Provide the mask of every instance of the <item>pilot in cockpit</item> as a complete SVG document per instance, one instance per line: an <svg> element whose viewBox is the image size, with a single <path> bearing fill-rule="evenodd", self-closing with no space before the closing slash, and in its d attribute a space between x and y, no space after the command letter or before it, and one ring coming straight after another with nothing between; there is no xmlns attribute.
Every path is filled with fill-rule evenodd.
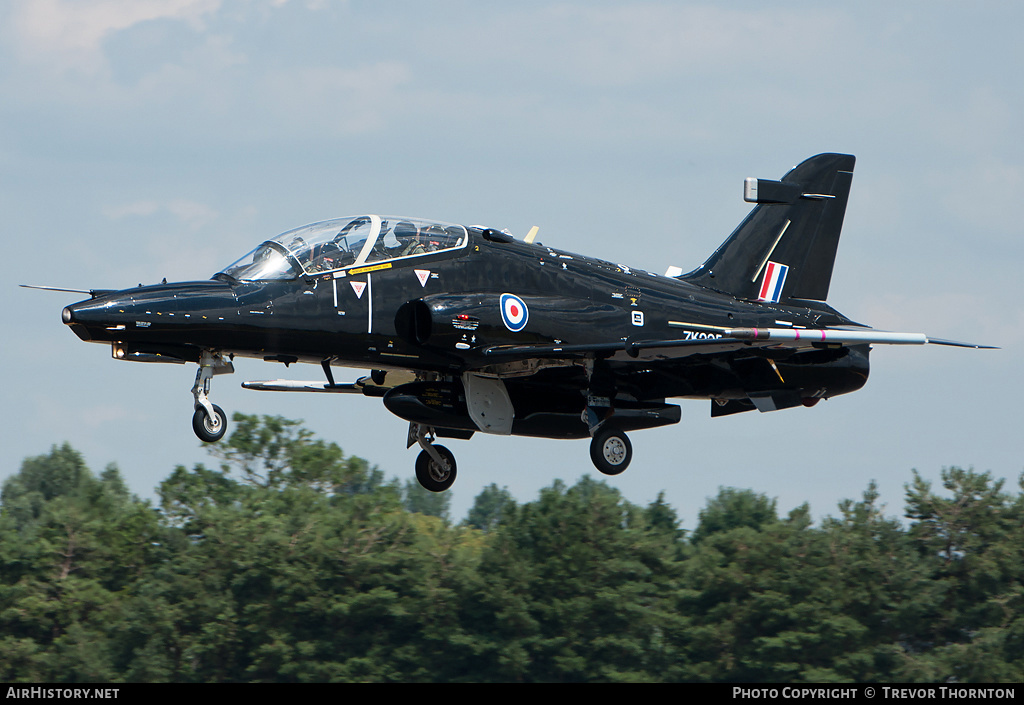
<svg viewBox="0 0 1024 705"><path fill-rule="evenodd" d="M426 253L425 245L421 242L419 228L413 223L406 221L401 221L395 225L394 233L399 242L402 247L399 257Z"/></svg>
<svg viewBox="0 0 1024 705"><path fill-rule="evenodd" d="M438 224L431 224L422 232L422 241L425 252L433 252L447 247L448 236L445 228Z"/></svg>
<svg viewBox="0 0 1024 705"><path fill-rule="evenodd" d="M287 248L292 255L300 264L305 267L309 260L310 253L307 247L304 239L300 236L294 236L287 246Z"/></svg>
<svg viewBox="0 0 1024 705"><path fill-rule="evenodd" d="M358 218L348 223L329 241L319 246L314 258L313 270L318 271L328 271L340 268L353 263L365 239L355 243L349 242L349 237L355 235L359 229L369 224L369 218Z"/></svg>

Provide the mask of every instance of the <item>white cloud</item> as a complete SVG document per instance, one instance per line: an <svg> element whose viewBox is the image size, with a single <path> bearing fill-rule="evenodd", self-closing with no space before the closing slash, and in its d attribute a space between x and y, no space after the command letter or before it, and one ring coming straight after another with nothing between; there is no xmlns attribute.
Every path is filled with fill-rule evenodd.
<svg viewBox="0 0 1024 705"><path fill-rule="evenodd" d="M104 215L112 220L119 220L130 217L148 217L164 213L168 213L193 230L203 227L217 218L218 212L207 205L185 199L173 199L165 201L142 200L120 205L104 207L102 211Z"/></svg>
<svg viewBox="0 0 1024 705"><path fill-rule="evenodd" d="M776 8L758 11L724 9L716 6L688 6L654 3L637 3L626 6L598 7L583 4L559 5L539 12L529 9L504 15L491 28L468 35L454 46L459 50L483 58L493 55L506 63L510 57L525 64L533 64L547 75L564 75L587 84L610 87L653 83L673 74L718 75L745 69L760 76L783 63L791 71L796 61L805 72L816 70L816 65L806 65L805 56L827 52L830 39L842 25L842 12L827 10L780 11ZM495 53L494 40L500 40L500 51Z"/></svg>
<svg viewBox="0 0 1024 705"><path fill-rule="evenodd" d="M406 65L396 62L380 62L353 68L330 66L307 67L273 72L263 78L260 88L263 107L274 113L279 121L293 129L299 128L325 135L363 133L379 127L392 115L404 118L409 118L411 109L408 101L399 100L398 89L412 80L412 73Z"/></svg>
<svg viewBox="0 0 1024 705"><path fill-rule="evenodd" d="M137 216L148 216L157 212L160 208L160 204L156 201L148 200L146 201L138 201L133 203L106 207L103 210L104 215L113 220L118 220L126 217Z"/></svg>
<svg viewBox="0 0 1024 705"><path fill-rule="evenodd" d="M221 0L94 0L90 2L80 2L73 0L21 0L14 8L12 24L16 43L22 56L40 63L49 64L60 70L74 69L89 72L99 69L103 64L101 45L108 36L143 22L161 19L173 19L185 21L195 28L201 28L205 17L220 8Z"/></svg>

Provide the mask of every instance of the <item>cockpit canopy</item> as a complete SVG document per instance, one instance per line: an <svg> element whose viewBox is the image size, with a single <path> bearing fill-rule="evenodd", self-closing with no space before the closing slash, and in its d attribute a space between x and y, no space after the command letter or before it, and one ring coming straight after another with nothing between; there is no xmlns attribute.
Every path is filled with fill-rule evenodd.
<svg viewBox="0 0 1024 705"><path fill-rule="evenodd" d="M264 243L225 269L220 273L237 280L254 281L293 279L304 275L311 276L342 269L419 256L464 247L468 240L468 234L464 226L402 217L363 215L319 222L286 232Z"/></svg>

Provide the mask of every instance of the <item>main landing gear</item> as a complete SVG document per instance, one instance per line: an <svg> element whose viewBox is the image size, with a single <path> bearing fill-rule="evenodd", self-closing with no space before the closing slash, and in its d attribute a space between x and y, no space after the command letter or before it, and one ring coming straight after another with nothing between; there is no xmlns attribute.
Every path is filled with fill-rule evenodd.
<svg viewBox="0 0 1024 705"><path fill-rule="evenodd" d="M427 490L433 492L444 492L454 484L457 473L456 461L451 451L444 446L434 444L435 436L433 428L412 422L410 426L407 442L407 448L416 443L423 449L416 460L415 468L417 480Z"/></svg>
<svg viewBox="0 0 1024 705"><path fill-rule="evenodd" d="M614 391L606 395L588 394L587 404L580 419L587 424L592 440L590 448L591 459L595 466L601 473L612 476L617 475L626 470L632 460L632 446L627 436L616 424L614 420L615 411L612 401Z"/></svg>
<svg viewBox="0 0 1024 705"><path fill-rule="evenodd" d="M226 414L220 407L211 403L208 397L213 375L233 372L233 365L219 354L205 349L200 356L199 368L192 390L195 410L192 421L193 430L200 440L207 443L216 442L224 436L227 426Z"/></svg>
<svg viewBox="0 0 1024 705"><path fill-rule="evenodd" d="M590 448L591 458L595 466L601 473L612 476L622 473L630 464L632 456L632 448L629 440L625 433L613 426L604 425L600 428L592 440Z"/></svg>
<svg viewBox="0 0 1024 705"><path fill-rule="evenodd" d="M432 492L442 492L447 490L454 484L457 474L457 466L453 453L446 447L435 443L435 434L433 428L412 422L410 426L407 447L418 444L422 449L415 463L416 476L421 486ZM595 466L601 473L611 476L617 475L626 470L632 460L632 446L626 434L615 426L606 424L601 426L592 439L590 450L591 458Z"/></svg>

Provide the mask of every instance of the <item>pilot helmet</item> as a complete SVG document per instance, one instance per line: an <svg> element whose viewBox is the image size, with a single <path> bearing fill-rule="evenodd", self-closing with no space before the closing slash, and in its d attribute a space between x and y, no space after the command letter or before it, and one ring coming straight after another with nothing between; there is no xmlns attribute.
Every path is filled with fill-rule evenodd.
<svg viewBox="0 0 1024 705"><path fill-rule="evenodd" d="M401 239L415 236L419 234L419 230L413 222L405 221L400 221L395 226L393 231L395 236Z"/></svg>

